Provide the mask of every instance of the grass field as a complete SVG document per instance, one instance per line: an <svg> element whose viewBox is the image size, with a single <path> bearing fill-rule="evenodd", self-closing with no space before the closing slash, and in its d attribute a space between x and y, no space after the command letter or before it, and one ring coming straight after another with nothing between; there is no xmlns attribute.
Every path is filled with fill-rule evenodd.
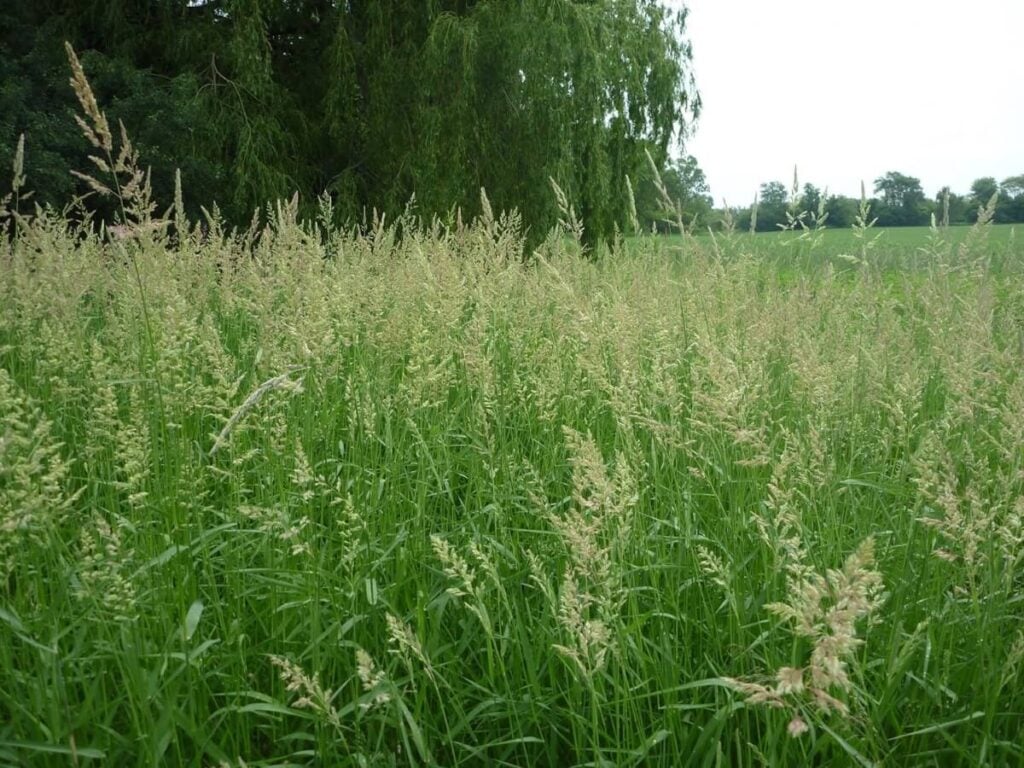
<svg viewBox="0 0 1024 768"><path fill-rule="evenodd" d="M941 242L935 242L933 231L928 227L870 228L859 240L853 228L839 229L826 228L817 233L807 233L800 240L800 232L783 231L752 234L745 232L735 234L732 246L769 259L781 254L784 264L805 266L800 257L811 257L811 265L827 261L840 268L850 263L850 259L841 257L860 256L862 247L868 242L873 265L880 268L925 267L952 244L956 250L963 244L971 252L991 258L1013 260L1024 247L1020 242L1024 234L1018 224L987 225L984 245L964 241L974 237L971 226L952 226L943 230ZM723 239L721 235L711 235L705 231L692 235L697 241L709 247ZM682 245L685 239L679 236L663 236L660 241L670 248ZM809 241L814 237L818 238L816 242Z"/></svg>
<svg viewBox="0 0 1024 768"><path fill-rule="evenodd" d="M1024 251L997 232L937 233L853 261L784 239L640 240L595 264L572 257L554 236L524 265L516 222L485 220L455 231L387 227L353 235L299 226L284 206L255 245L214 232L176 245L149 234L111 244L48 217L25 224L0 259L0 761L17 766L588 765L1024 765L1024 469Z"/></svg>
<svg viewBox="0 0 1024 768"><path fill-rule="evenodd" d="M931 231L930 227L895 227L893 228L873 228L870 235L880 237L879 247L886 245L899 248L919 248L926 247ZM988 239L994 246L1008 245L1024 235L1020 225L1008 224L993 224L988 227ZM856 248L857 242L851 228L839 229L826 228L823 232L823 245L838 250ZM772 232L758 233L752 236L746 233L742 235L748 242L753 241L771 242L792 239L794 235L789 232ZM972 227L965 225L958 225L945 228L944 233L947 240L957 244L963 241L971 231Z"/></svg>

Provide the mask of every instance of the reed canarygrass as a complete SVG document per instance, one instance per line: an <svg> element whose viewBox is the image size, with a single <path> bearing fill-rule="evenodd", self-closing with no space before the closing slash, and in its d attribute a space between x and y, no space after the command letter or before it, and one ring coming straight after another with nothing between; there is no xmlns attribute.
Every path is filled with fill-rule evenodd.
<svg viewBox="0 0 1024 768"><path fill-rule="evenodd" d="M926 253L873 237L864 210L859 243L747 237L632 238L604 258L582 259L560 231L526 254L518 217L495 211L447 227L406 215L343 231L300 222L295 200L270 207L250 230L231 235L211 210L202 235L176 202L173 240L159 231L117 240L45 209L19 219L0 254L0 763L15 765L868 765L1021 765L1024 520L1024 284L1019 241L996 239L985 221L961 245L939 227ZM86 98L82 118L100 149L119 142ZM577 235L579 220L563 192L564 230Z"/></svg>
<svg viewBox="0 0 1024 768"><path fill-rule="evenodd" d="M0 310L0 491L4 568L0 753L11 764L58 764L71 753L143 764L408 763L699 763L717 753L728 763L971 762L1019 762L1013 714L1021 705L1022 417L1019 270L1009 255L943 251L942 263L885 262L881 246L854 270L835 254L815 266L795 240L752 253L741 236L675 253L648 238L601 262L580 261L554 240L527 267L495 216L475 228L333 233L334 259L287 214L260 234L257 259L239 239L111 242L84 231L62 240L45 213L23 225L11 244ZM132 247L152 312L152 367L139 370L149 345L133 268L108 252ZM61 258L37 258L41 241Z"/></svg>

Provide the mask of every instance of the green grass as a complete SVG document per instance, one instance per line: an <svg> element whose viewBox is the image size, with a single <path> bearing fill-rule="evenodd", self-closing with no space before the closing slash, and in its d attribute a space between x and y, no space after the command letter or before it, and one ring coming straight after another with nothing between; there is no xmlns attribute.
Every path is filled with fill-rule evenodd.
<svg viewBox="0 0 1024 768"><path fill-rule="evenodd" d="M880 244L890 245L894 247L909 248L925 247L931 232L930 227L911 227L873 228L873 234L880 234L882 239ZM823 232L825 246L838 249L854 249L858 245L851 229L826 228ZM1016 239L1024 236L1021 226L1012 224L992 224L988 228L990 242L995 245L1005 245ZM958 244L963 241L972 228L968 225L955 225L945 230L949 240ZM753 234L752 239L770 242L784 241L793 238L792 233L780 231ZM751 239L750 234L744 233L745 238Z"/></svg>
<svg viewBox="0 0 1024 768"><path fill-rule="evenodd" d="M26 225L0 260L0 715L0 763L12 765L464 765L1023 765L1024 559L1024 250L1001 232L887 235L861 263L837 257L855 241L837 231L816 248L776 235L730 241L642 239L596 263L575 259L555 236L524 266L516 229L489 222L452 232L382 229L363 235L306 231L282 216L249 254L242 242L217 236L176 245L147 236L112 246L47 217ZM776 692L776 672L801 667L804 691Z"/></svg>
<svg viewBox="0 0 1024 768"><path fill-rule="evenodd" d="M931 232L930 226L914 227L872 227L871 236L880 235L884 244L905 248L918 248L926 246ZM745 231L737 233L737 237L749 247L769 247L791 240L795 235L791 232L782 230L773 232L760 232L753 234ZM851 228L838 229L826 226L822 231L825 246L838 250L857 248L857 241ZM1024 235L1020 224L992 224L987 227L990 242L995 245L1009 245ZM959 244L973 228L968 225L953 225L943 231L951 242ZM661 238L666 242L679 244L684 239L677 235L667 235ZM711 239L707 230L696 232L695 236L702 241Z"/></svg>
<svg viewBox="0 0 1024 768"><path fill-rule="evenodd" d="M877 262L879 255L903 260L914 259L919 265L927 262L922 252L927 250L932 233L930 227L895 227L891 228L871 228L866 235L870 239L878 238L873 247ZM805 243L793 242L800 235L787 231L755 233L737 232L735 239L747 253L785 253L790 258L794 251L808 251ZM840 254L857 254L861 245L851 228L837 229L827 227L820 232L821 242L814 248L819 258L830 258ZM1014 255L1019 252L1024 231L1019 224L999 224L986 226L986 248L990 253ZM943 241L958 247L971 233L972 226L950 226L943 231ZM677 235L667 235L660 238L668 247L680 246L685 239ZM714 238L706 231L694 234L700 243L709 243ZM723 237L716 233L715 237Z"/></svg>

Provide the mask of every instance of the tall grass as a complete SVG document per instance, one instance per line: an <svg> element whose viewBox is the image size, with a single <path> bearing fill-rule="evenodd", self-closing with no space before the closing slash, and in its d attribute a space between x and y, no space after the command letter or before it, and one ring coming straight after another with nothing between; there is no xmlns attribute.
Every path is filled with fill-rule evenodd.
<svg viewBox="0 0 1024 768"><path fill-rule="evenodd" d="M818 257L805 240L634 241L599 262L584 261L558 233L525 259L518 218L490 213L465 226L423 225L412 216L350 232L302 224L284 203L247 234L227 235L213 214L202 229L182 220L171 233L128 216L126 237L112 237L50 211L18 215L0 265L0 763L19 765L1023 765L1024 649L1024 293L1019 246L988 247L983 225L960 246L938 228L924 253L880 269L869 249L850 261Z"/></svg>

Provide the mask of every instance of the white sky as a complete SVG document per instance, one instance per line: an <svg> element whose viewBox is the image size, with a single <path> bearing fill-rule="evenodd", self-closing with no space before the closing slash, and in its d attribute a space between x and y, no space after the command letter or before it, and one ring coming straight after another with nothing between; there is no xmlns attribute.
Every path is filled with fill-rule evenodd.
<svg viewBox="0 0 1024 768"><path fill-rule="evenodd" d="M1024 173L1024 0L775 0L685 0L690 10L686 29L693 45L695 77L704 101L703 114L684 151L694 155L705 172L717 205L727 198L730 205L748 205L762 182L777 180L791 187L794 163L798 166L800 183L810 182L833 193L858 196L862 178L871 196L873 180L891 169L920 179L926 195L932 196L946 183L956 192L966 193L974 179L983 176L1005 177ZM678 7L682 0L664 0Z"/></svg>

